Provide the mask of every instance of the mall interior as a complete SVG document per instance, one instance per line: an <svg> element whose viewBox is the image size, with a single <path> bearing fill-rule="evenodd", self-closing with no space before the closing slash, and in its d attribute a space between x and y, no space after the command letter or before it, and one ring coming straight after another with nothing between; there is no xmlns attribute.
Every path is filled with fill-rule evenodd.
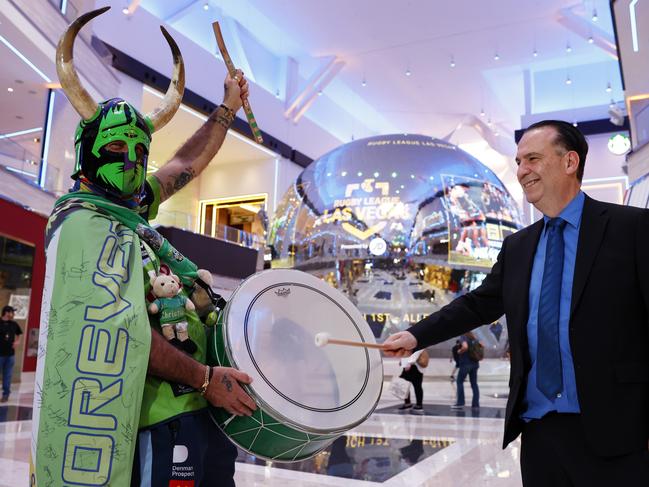
<svg viewBox="0 0 649 487"><path fill-rule="evenodd" d="M277 417L299 431L327 432L289 417L293 406L313 401L337 411L335 431L307 456L305 443L283 458L255 450L258 439L232 438L239 450L234 477L238 486L521 486L520 438L501 448L510 369L507 322L502 318L473 331L485 348L478 375L480 408L457 408L456 368L451 356L455 338L427 348L430 359L423 371L423 408L405 407L396 381L402 369L398 358L382 357L378 350L331 345L315 350L314 333L379 343L480 285L492 267L505 238L542 217L526 200L516 175L515 149L525 127L547 118L567 121L582 131L590 146L581 189L591 198L649 209L649 2L640 0L465 0L446 2L235 0L1 0L0 13L0 307L11 306L22 333L16 347L10 395L0 406L0 487L35 485L29 481L38 388L37 359L41 358L49 310L44 307L46 226L57 199L71 190L75 165L75 131L80 119L57 77L55 55L59 38L80 14L108 5L112 8L85 25L76 38L73 62L82 84L95 101L121 97L146 114L160 105L172 77L172 58L158 26L164 26L179 45L186 71L185 95L173 119L152 138L146 172L152 178L222 102L227 69L211 24L218 20L231 59L249 81L249 101L264 141L256 140L243 110L239 111L220 150L204 170L161 206L151 225L185 256L212 274L212 290L230 302L219 318L220 331L229 328L230 362L264 367L256 400L273 414L276 398L261 397L262 381L289 403ZM80 280L94 264L82 254L71 257L63 277ZM236 324L262 315L254 334L238 336ZM305 274L304 284L285 284L281 272L293 269ZM311 389L323 373L329 382L324 400ZM359 394L355 366L369 368ZM270 308L251 312L250 293L263 288L252 302ZM271 288L280 304L261 295ZM466 380L467 403L473 392Z"/></svg>

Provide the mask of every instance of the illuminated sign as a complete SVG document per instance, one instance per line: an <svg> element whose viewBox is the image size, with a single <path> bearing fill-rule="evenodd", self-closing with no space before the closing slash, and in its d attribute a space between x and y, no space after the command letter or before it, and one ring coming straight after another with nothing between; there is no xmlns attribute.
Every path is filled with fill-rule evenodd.
<svg viewBox="0 0 649 487"><path fill-rule="evenodd" d="M369 248L370 253L377 256L383 255L387 249L387 243L382 238L378 237L370 241Z"/></svg>
<svg viewBox="0 0 649 487"><path fill-rule="evenodd" d="M622 155L629 151L631 147L631 144L629 136L624 134L619 133L614 135L609 138L608 143L608 148L610 152L616 155Z"/></svg>

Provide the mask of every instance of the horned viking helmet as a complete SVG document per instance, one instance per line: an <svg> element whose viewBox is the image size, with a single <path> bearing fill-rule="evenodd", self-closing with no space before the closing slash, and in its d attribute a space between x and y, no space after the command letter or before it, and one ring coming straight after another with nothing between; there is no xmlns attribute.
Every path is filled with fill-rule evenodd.
<svg viewBox="0 0 649 487"><path fill-rule="evenodd" d="M131 104L119 98L113 98L97 104L82 84L73 64L73 49L75 38L82 27L92 19L106 12L111 7L105 7L84 14L72 22L58 43L56 55L57 72L62 87L69 101L82 118L76 130L75 140L76 163L73 178L81 176L115 196L123 198L141 193L145 181L148 156L152 133L160 129L169 122L179 108L184 91L185 79L183 59L176 43L164 27L160 28L171 49L174 63L174 72L168 89L160 105L152 112L144 116ZM108 146L114 142L124 142L129 149L125 152L112 152Z"/></svg>

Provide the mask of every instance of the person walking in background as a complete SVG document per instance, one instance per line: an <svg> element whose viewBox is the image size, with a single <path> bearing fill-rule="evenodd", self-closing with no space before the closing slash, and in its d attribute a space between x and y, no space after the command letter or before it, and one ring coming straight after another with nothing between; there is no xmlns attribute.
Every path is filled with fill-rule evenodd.
<svg viewBox="0 0 649 487"><path fill-rule="evenodd" d="M15 351L18 347L20 343L20 336L23 332L19 325L13 320L15 309L10 306L4 306L0 320L0 370L2 374L2 382L3 382L1 403L7 402L11 391L10 390L12 375L15 362Z"/></svg>
<svg viewBox="0 0 649 487"><path fill-rule="evenodd" d="M415 391L416 404L412 410L418 413L423 413L423 371L428 366L429 360L429 356L426 350L421 350L408 357L401 359L400 364L403 369L400 377L412 383ZM403 405L399 407L400 410L411 409L412 405L409 392Z"/></svg>
<svg viewBox="0 0 649 487"><path fill-rule="evenodd" d="M460 337L460 346L458 350L458 364L459 370L456 383L457 387L457 399L455 404L450 407L453 409L463 409L465 405L464 382L468 374L472 390L472 408L479 408L479 389L477 381L477 374L480 359L476 356L474 351L482 345L480 343L472 332L468 332Z"/></svg>

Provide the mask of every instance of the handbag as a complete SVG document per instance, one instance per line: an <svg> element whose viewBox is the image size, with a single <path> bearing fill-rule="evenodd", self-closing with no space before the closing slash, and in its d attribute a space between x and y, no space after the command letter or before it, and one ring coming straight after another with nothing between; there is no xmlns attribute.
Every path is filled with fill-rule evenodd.
<svg viewBox="0 0 649 487"><path fill-rule="evenodd" d="M408 396L410 392L411 383L403 378L396 376L394 376L390 383L389 387L389 391L396 397L401 400L405 400Z"/></svg>

